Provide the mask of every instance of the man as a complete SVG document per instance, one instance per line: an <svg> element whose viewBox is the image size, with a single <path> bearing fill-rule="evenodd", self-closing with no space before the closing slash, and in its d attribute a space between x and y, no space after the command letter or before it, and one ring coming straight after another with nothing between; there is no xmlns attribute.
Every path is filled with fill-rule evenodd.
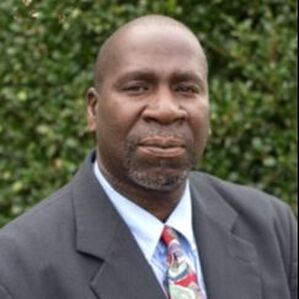
<svg viewBox="0 0 299 299"><path fill-rule="evenodd" d="M165 16L146 16L132 21L119 29L104 43L97 57L94 86L87 91L89 129L96 134L96 151L89 156L70 183L26 214L8 225L0 233L0 299L7 299L162 299L204 298L215 299L295 299L297 295L297 260L295 220L287 206L278 200L257 190L228 183L208 175L189 171L203 153L208 138L209 126L209 108L206 57L197 39L183 24Z"/></svg>

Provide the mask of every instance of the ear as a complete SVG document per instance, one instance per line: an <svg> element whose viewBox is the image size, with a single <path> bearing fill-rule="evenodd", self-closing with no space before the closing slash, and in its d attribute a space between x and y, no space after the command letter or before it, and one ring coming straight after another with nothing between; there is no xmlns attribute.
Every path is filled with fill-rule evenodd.
<svg viewBox="0 0 299 299"><path fill-rule="evenodd" d="M96 131L96 119L97 109L99 102L99 95L95 88L94 87L90 87L87 92L86 96L87 104L87 119L88 127L89 131L94 132Z"/></svg>

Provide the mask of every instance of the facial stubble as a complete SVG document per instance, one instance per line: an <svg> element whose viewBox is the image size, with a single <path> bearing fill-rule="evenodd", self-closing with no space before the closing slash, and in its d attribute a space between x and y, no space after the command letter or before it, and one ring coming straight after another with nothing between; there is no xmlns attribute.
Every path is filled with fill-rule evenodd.
<svg viewBox="0 0 299 299"><path fill-rule="evenodd" d="M171 191L185 183L190 171L195 165L198 158L195 150L189 143L185 145L185 153L183 157L174 158L152 157L145 160L141 158L137 155L138 147L138 141L133 137L128 137L125 144L125 166L129 179L139 186L148 190L166 192Z"/></svg>

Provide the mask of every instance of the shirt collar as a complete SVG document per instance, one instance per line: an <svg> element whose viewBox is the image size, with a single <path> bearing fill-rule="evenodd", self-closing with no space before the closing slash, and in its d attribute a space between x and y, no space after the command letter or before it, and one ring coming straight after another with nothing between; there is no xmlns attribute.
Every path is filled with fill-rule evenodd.
<svg viewBox="0 0 299 299"><path fill-rule="evenodd" d="M188 180L183 194L181 199L177 206L171 214L167 220L165 224L170 227L174 229L182 235L188 242L192 250L196 250L196 245L194 236L193 232L192 219L192 207L189 182Z"/></svg>
<svg viewBox="0 0 299 299"><path fill-rule="evenodd" d="M168 225L176 230L185 237L190 245L192 250L196 248L192 227L192 210L189 181L187 181L186 187L180 201L167 220L165 224L153 215L116 191L103 175L95 160L94 165L94 171L95 175L114 206L126 223L140 247L145 256L149 260L151 260L154 254L164 227L164 225Z"/></svg>

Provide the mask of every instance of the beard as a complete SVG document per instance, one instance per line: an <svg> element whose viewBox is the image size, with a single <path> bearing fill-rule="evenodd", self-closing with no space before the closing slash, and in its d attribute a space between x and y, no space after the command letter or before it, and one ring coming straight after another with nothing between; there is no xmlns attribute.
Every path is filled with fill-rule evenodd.
<svg viewBox="0 0 299 299"><path fill-rule="evenodd" d="M125 166L129 179L139 186L154 191L171 191L185 183L189 173L195 164L198 158L194 149L191 141L177 135L171 133L171 137L179 138L184 141L185 148L184 155L177 157L146 157L138 155L138 145L140 138L136 138L133 136L129 136L125 144ZM154 134L161 136L166 135L165 134ZM166 137L170 136L168 133Z"/></svg>

